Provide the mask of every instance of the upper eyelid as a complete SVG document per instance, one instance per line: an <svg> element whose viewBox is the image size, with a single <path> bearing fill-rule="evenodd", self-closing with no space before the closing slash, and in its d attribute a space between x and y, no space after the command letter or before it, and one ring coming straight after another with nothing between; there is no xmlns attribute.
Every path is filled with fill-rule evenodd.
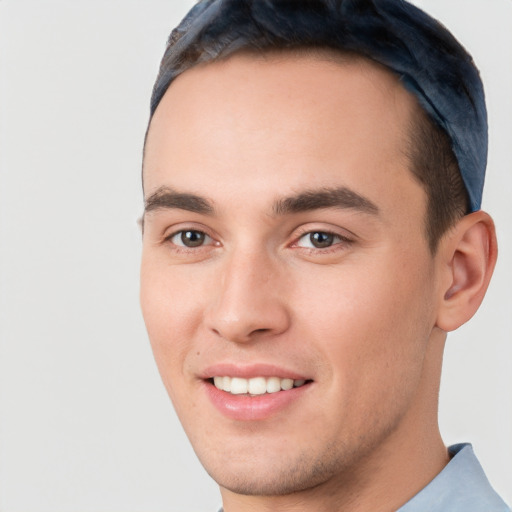
<svg viewBox="0 0 512 512"><path fill-rule="evenodd" d="M315 233L315 232L324 233L340 237L341 239L346 240L354 241L358 238L356 234L345 228L327 227L321 227L304 225L297 228L293 231L292 237L296 240L308 234Z"/></svg>
<svg viewBox="0 0 512 512"><path fill-rule="evenodd" d="M354 240L353 239L337 233L319 230L314 230L312 231L308 231L300 236L295 238L291 245L293 247L300 247L298 244L304 237L313 233L322 233L326 234L331 235L336 238L338 238L338 241L335 241L332 245L325 248L317 248L314 250L325 250L341 244L353 244ZM312 249L310 248L305 248L306 249Z"/></svg>
<svg viewBox="0 0 512 512"><path fill-rule="evenodd" d="M349 237L345 235L334 230L324 229L308 229L299 235L298 238L301 238L306 235L314 233L322 233L331 235L336 236L342 238L347 238Z"/></svg>
<svg viewBox="0 0 512 512"><path fill-rule="evenodd" d="M191 229L183 228L185 229L181 229L174 231L173 231L167 235L165 235L165 238L172 238L177 235L181 233L188 232L194 232L201 233L205 235L209 238L213 238L209 233L203 230L197 229Z"/></svg>
<svg viewBox="0 0 512 512"><path fill-rule="evenodd" d="M168 226L164 231L162 237L163 239L167 239L171 238L177 234L183 232L190 231L194 231L203 233L213 239L216 239L211 230L210 230L204 226L199 226L188 223L183 223L183 226L180 226L180 224L173 226Z"/></svg>

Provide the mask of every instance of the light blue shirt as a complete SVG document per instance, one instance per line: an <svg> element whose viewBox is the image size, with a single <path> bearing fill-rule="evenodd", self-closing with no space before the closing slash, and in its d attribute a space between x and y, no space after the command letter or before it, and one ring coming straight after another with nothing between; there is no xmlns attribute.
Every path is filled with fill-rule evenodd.
<svg viewBox="0 0 512 512"><path fill-rule="evenodd" d="M510 512L510 508L505 503L495 492L487 479L483 470L476 457L470 444L457 444L448 448L452 457L450 461L437 477L433 480L421 491L396 512Z"/></svg>
<svg viewBox="0 0 512 512"><path fill-rule="evenodd" d="M470 444L458 444L449 447L449 452L452 458L445 468L426 487L399 509L397 512L511 512L511 510L492 488L483 470L476 457ZM218 512L224 512L221 508Z"/></svg>

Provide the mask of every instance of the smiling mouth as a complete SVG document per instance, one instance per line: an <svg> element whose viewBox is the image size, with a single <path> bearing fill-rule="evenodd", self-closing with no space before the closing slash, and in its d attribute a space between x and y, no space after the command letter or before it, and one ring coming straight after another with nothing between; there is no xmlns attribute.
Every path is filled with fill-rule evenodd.
<svg viewBox="0 0 512 512"><path fill-rule="evenodd" d="M224 376L216 376L209 380L218 389L234 395L250 395L255 396L276 393L282 391L287 391L295 387L300 387L312 381L304 380L275 377L257 377L246 379L247 378Z"/></svg>

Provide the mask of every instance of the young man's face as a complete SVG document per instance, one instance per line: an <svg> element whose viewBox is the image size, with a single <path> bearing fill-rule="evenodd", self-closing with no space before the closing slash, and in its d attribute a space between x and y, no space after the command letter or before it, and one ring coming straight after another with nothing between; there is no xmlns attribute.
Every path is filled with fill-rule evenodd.
<svg viewBox="0 0 512 512"><path fill-rule="evenodd" d="M343 478L359 478L369 468L420 441L434 426L436 391L444 335L435 327L437 287L436 259L430 254L424 232L427 196L408 169L407 134L416 105L394 76L362 60L353 60L343 63L287 54L262 58L245 54L187 71L172 84L155 113L148 136L144 169L145 198L148 203L144 221L141 297L143 312L158 368L181 421L203 465L222 487L246 494L284 494ZM231 385L231 392L216 388L220 387Z"/></svg>

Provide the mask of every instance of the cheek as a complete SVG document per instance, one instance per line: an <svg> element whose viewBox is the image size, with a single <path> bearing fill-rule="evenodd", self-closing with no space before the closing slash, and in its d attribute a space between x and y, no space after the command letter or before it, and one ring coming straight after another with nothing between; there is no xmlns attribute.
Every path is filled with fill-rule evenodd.
<svg viewBox="0 0 512 512"><path fill-rule="evenodd" d="M200 317L201 303L208 285L204 273L201 274L196 265L173 265L168 262L163 251L153 251L150 249L143 251L141 269L141 278L140 297L142 310L150 338L164 338L176 343L183 343L185 338L180 333L192 330L197 327L197 321Z"/></svg>
<svg viewBox="0 0 512 512"><path fill-rule="evenodd" d="M299 295L306 298L299 307L308 313L308 325L302 327L315 339L323 356L332 366L334 388L350 391L355 396L382 397L392 395L392 389L420 378L423 358L433 323L432 309L429 305L429 274L416 269L426 268L419 264L409 265L407 261L400 261L396 258L382 258L369 266L362 261L346 267L332 270L330 276L318 276L310 273L307 280L303 280Z"/></svg>
<svg viewBox="0 0 512 512"><path fill-rule="evenodd" d="M195 347L196 333L202 317L198 300L200 290L197 289L197 281L179 278L179 273L167 267L150 266L143 258L141 273L141 287L140 298L142 311L153 353L162 381L178 415L182 419L197 414L194 395L189 392L190 386L196 384L187 370L187 363L192 355L199 353L200 347Z"/></svg>
<svg viewBox="0 0 512 512"><path fill-rule="evenodd" d="M171 394L174 383L181 382L184 372L184 362L187 356L193 348L192 344L202 317L200 301L201 292L198 286L199 280L187 275L177 272L165 265L159 265L150 259L143 256L141 271L140 301L143 315L156 363L167 389Z"/></svg>

